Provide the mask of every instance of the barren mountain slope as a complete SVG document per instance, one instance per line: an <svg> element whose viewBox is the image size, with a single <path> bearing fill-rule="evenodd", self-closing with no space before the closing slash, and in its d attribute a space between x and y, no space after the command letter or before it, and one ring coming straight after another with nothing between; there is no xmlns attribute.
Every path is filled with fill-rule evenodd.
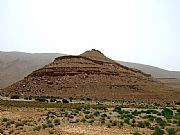
<svg viewBox="0 0 180 135"><path fill-rule="evenodd" d="M43 53L39 54L38 53L34 54L19 52L0 52L0 88L3 88L16 82L22 79L33 71L51 62L54 58L63 55L61 54L52 54L48 53L48 54Z"/></svg>
<svg viewBox="0 0 180 135"><path fill-rule="evenodd" d="M100 52L96 50L92 50L84 53L78 56L64 56L56 58L53 62L47 65L42 68L35 71L30 74L22 80L4 89L3 90L2 95L39 95L50 96L73 97L81 98L83 97L87 97L99 99L109 99L130 98L128 97L134 98L159 99L163 98L172 99L172 96L176 94L177 96L177 93L166 87L161 83L152 78L149 74L146 74L138 70L135 70L119 64L114 61L107 58Z"/></svg>
<svg viewBox="0 0 180 135"><path fill-rule="evenodd" d="M126 66L133 68L138 69L146 73L148 73L152 75L153 77L158 78L176 78L180 80L180 71L170 71L166 70L156 67L153 66L140 64L136 63L132 63L128 62L118 61L118 63L120 63Z"/></svg>
<svg viewBox="0 0 180 135"><path fill-rule="evenodd" d="M59 56L61 56L64 54L52 53L35 53L35 54L19 52L0 52L0 88L4 88L22 79L33 71L44 66L44 65L48 64L55 58ZM133 68L138 69L144 72L152 75L153 77L158 78L176 78L180 79L180 72L173 71L169 71L165 70L155 67L141 64L127 62L119 61L117 62L121 64L121 65L125 65L125 66ZM174 85L174 83L170 84L173 85ZM179 83L180 85L180 80Z"/></svg>

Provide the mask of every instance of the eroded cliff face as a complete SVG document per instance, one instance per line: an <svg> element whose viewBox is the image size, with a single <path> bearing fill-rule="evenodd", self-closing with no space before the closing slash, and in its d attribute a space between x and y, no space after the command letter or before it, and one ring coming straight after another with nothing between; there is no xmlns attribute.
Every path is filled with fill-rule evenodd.
<svg viewBox="0 0 180 135"><path fill-rule="evenodd" d="M79 98L86 97L100 99L107 99L134 98L152 98L150 99L158 98L162 98L162 96L170 97L169 90L164 85L155 80L148 74L146 74L138 70L132 69L121 65L103 55L101 52L93 49L82 54L78 56L64 56L56 58L53 62L47 65L40 69L33 72L26 77L22 80L2 90L1 95L38 95L51 96L70 97L74 97Z"/></svg>

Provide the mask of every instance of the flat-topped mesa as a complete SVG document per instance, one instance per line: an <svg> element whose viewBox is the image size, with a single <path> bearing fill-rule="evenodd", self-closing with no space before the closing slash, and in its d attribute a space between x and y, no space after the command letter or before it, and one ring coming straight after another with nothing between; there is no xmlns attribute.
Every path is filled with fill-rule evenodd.
<svg viewBox="0 0 180 135"><path fill-rule="evenodd" d="M166 89L163 85L148 75L138 70L135 70L117 63L114 61L108 58L98 50L92 49L94 50L84 52L80 55L76 56L64 56L56 58L53 62L35 71L34 71L22 80L2 90L1 95L8 95L6 96L15 95L30 95L37 96L35 95L47 96L51 96L72 97L79 98L86 97L100 99L117 99L133 97L134 98L156 98L168 96ZM158 94L161 93L161 95Z"/></svg>

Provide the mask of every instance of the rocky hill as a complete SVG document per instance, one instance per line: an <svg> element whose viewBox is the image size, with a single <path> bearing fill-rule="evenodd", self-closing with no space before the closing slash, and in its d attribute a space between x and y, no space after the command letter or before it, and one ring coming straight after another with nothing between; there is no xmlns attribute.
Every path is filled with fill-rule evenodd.
<svg viewBox="0 0 180 135"><path fill-rule="evenodd" d="M22 79L33 71L38 69L48 64L53 61L56 57L61 56L65 56L64 54L54 53L34 53L14 52L1 52L0 50L0 88L4 88ZM155 78L176 78L180 79L180 72L170 71L147 65L140 64L127 62L120 61L116 61L122 65L133 68L138 69L146 73L150 74ZM180 80L178 84L180 85ZM174 85L174 84L175 83L171 84Z"/></svg>
<svg viewBox="0 0 180 135"><path fill-rule="evenodd" d="M27 95L25 96L34 95L49 96L72 97L80 98L87 97L97 99L109 99L132 98L159 99L163 98L172 99L175 95L179 94L156 80L152 78L150 74L143 73L139 70L136 70L119 64L103 55L100 51L94 49L77 56L64 56L58 57L51 63L33 72L26 77L22 80L6 88L1 91L1 95L9 96L12 95Z"/></svg>

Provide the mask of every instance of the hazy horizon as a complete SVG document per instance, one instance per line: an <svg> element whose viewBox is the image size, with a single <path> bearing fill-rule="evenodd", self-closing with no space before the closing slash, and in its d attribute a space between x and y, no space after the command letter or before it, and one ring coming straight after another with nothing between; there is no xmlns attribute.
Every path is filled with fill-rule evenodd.
<svg viewBox="0 0 180 135"><path fill-rule="evenodd" d="M0 51L17 51L31 53L59 53L77 55L87 50L94 49L98 49L108 57L115 60L145 64L173 71L180 71L180 24L180 0L135 0L125 0L127 1L119 0L112 1L108 0L90 0L92 1L79 0L75 1L71 0L64 1L54 0L53 1L47 0L15 0L17 1L9 0L2 0L0 3Z"/></svg>

